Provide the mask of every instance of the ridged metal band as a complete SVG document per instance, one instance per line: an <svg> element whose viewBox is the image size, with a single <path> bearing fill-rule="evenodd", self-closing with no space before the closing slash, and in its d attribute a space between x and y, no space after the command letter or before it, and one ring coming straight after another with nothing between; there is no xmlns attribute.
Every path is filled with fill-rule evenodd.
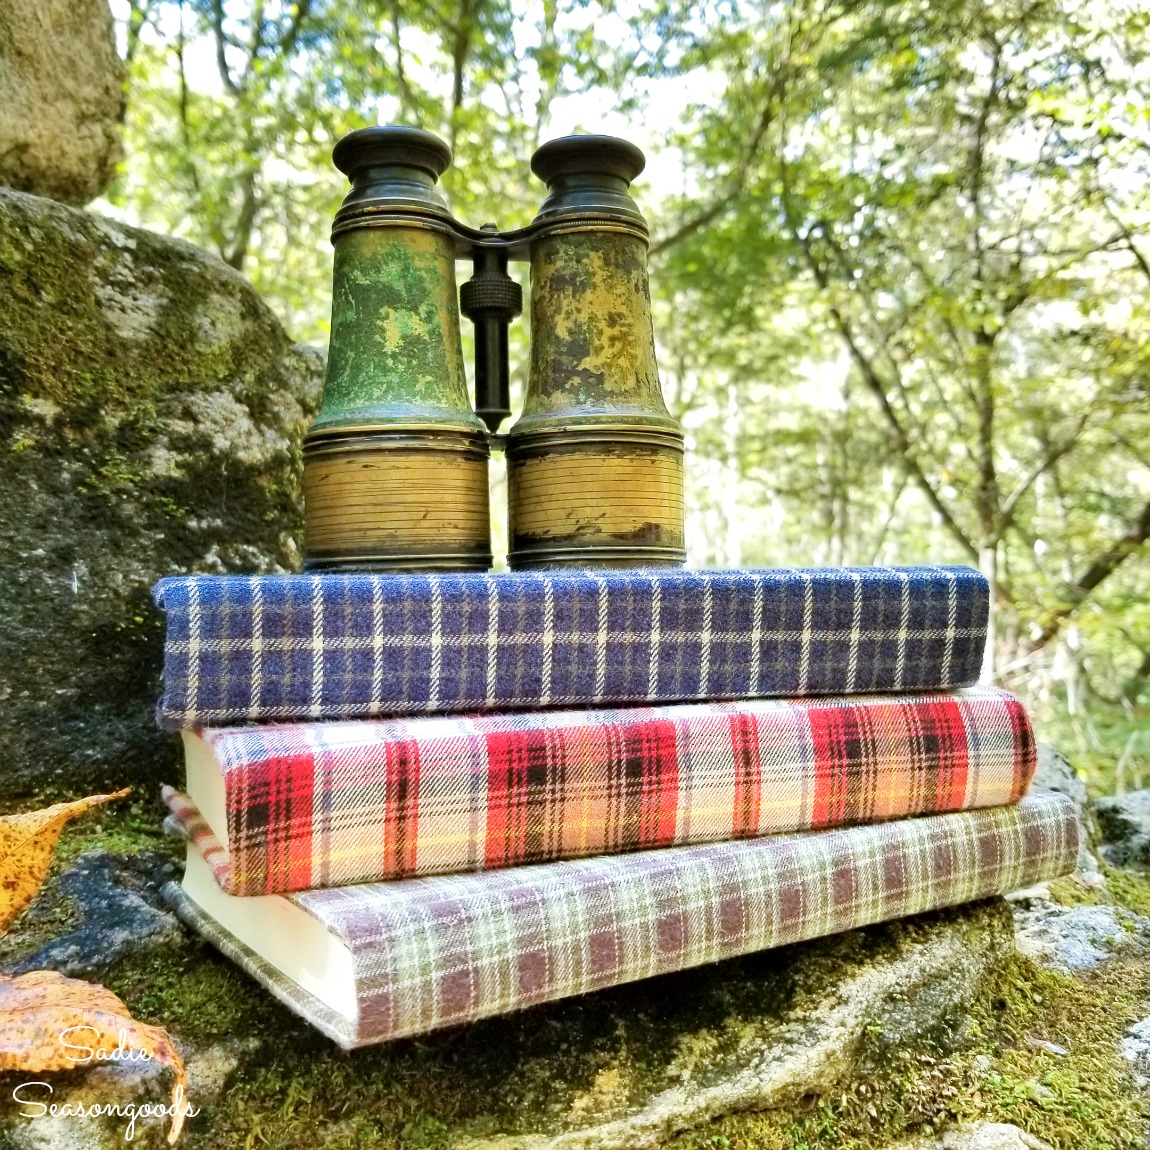
<svg viewBox="0 0 1150 1150"><path fill-rule="evenodd" d="M423 208L405 210L391 201L380 201L382 206L374 207L370 205L356 204L339 212L334 219L331 235L332 240L344 233L364 228L403 227L430 230L453 237L458 234L452 217L428 214Z"/></svg>
<svg viewBox="0 0 1150 1150"><path fill-rule="evenodd" d="M539 569L677 567L683 566L686 560L686 552L684 548L634 547L613 547L579 548L541 547L520 549L508 555L509 566L515 570Z"/></svg>
<svg viewBox="0 0 1150 1150"><path fill-rule="evenodd" d="M484 461L490 456L486 438L481 434L431 425L420 428L405 427L390 423L380 423L349 426L345 424L326 431L311 431L304 437L302 452L305 459L344 452L371 449L387 450L416 449L463 453Z"/></svg>
<svg viewBox="0 0 1150 1150"><path fill-rule="evenodd" d="M640 240L647 246L651 237L645 221L605 217L595 218L559 218L543 220L537 218L530 227L531 239L539 239L550 236L589 232L597 234L623 234Z"/></svg>
<svg viewBox="0 0 1150 1150"><path fill-rule="evenodd" d="M684 453L684 434L676 429L650 428L636 427L632 424L602 423L589 426L574 423L567 427L545 427L538 430L519 430L518 425L506 437L505 451L509 460L520 459L536 453L549 453L553 448L589 446L595 444L616 447L625 444L645 445Z"/></svg>
<svg viewBox="0 0 1150 1150"><path fill-rule="evenodd" d="M381 556L371 554L348 556L337 558L307 558L304 563L304 570L349 573L403 571L419 572L434 571L487 571L493 562L490 552L483 555L469 556L452 553L437 553L428 551L407 556Z"/></svg>
<svg viewBox="0 0 1150 1150"><path fill-rule="evenodd" d="M513 568L583 566L678 566L685 562L682 436L674 432L649 429L597 427L547 430L510 439L507 449L510 546L509 565Z"/></svg>
<svg viewBox="0 0 1150 1150"><path fill-rule="evenodd" d="M492 563L488 498L487 447L481 435L432 428L391 430L345 429L338 433L311 437L304 444L305 567L310 570L487 570Z"/></svg>
<svg viewBox="0 0 1150 1150"><path fill-rule="evenodd" d="M448 214L429 213L423 205L407 207L387 198L376 201L359 202L340 209L334 219L330 238L358 229L398 227L427 229L454 237L460 258L480 248L507 250L513 259L529 260L531 242L546 236L577 233L624 234L649 244L650 234L645 222L621 217L589 216L538 220L518 231L486 233L464 226Z"/></svg>

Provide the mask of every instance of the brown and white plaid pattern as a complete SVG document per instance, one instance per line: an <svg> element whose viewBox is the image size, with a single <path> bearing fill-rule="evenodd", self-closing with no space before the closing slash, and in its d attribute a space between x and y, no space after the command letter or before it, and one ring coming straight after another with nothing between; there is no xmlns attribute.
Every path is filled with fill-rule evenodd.
<svg viewBox="0 0 1150 1150"><path fill-rule="evenodd" d="M222 885L231 894L255 895L434 874L498 868L535 862L889 820L908 815L995 806L1017 801L1034 773L1035 743L1022 703L1004 691L982 687L917 695L849 696L633 708L236 727L201 731L220 765L226 792L228 866L216 869ZM186 812L188 800L167 788L164 799L176 815Z"/></svg>
<svg viewBox="0 0 1150 1150"><path fill-rule="evenodd" d="M998 894L1072 871L1079 846L1074 806L1063 795L1039 793L1009 807L917 818L861 827L535 865L453 877L428 877L287 896L350 947L356 970L360 1008L357 1020L342 1019L219 928L173 884L165 892L183 917L286 1003L346 1048L417 1034L621 983Z"/></svg>

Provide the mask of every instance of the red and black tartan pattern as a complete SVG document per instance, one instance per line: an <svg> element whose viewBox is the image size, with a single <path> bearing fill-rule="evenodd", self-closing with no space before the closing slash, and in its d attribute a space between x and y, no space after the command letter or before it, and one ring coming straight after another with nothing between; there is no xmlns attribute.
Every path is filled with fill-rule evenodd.
<svg viewBox="0 0 1150 1150"><path fill-rule="evenodd" d="M912 696L862 696L681 705L616 710L552 712L211 729L201 732L221 764L226 790L227 827L213 827L232 857L225 889L238 895L284 892L421 875L495 869L528 863L839 826L1012 803L1024 793L1035 767L1035 740L1022 704L1008 693L987 687Z"/></svg>

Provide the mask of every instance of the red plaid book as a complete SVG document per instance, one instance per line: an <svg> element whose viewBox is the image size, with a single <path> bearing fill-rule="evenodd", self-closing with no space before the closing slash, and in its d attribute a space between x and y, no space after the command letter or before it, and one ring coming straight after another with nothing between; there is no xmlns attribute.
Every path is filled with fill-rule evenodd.
<svg viewBox="0 0 1150 1150"><path fill-rule="evenodd" d="M529 863L849 825L1015 803L1025 791L1036 765L1033 732L1021 702L1004 691L978 687L930 694L760 700L653 707L220 728L186 733L189 798L225 851L229 862L215 873L226 892L247 895L295 891L425 875L503 868ZM164 797L178 817L188 809L188 798L167 788Z"/></svg>

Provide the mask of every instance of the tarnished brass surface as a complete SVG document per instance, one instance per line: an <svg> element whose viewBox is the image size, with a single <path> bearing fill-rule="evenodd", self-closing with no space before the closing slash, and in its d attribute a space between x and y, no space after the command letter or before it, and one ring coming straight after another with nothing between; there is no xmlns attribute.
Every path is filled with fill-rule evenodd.
<svg viewBox="0 0 1150 1150"><path fill-rule="evenodd" d="M486 444L481 437L446 434L405 435L387 432L375 435L352 435L313 442L305 447L304 491L307 509L305 545L308 569L460 569L483 570L491 566Z"/></svg>
<svg viewBox="0 0 1150 1150"><path fill-rule="evenodd" d="M626 232L564 231L542 236L532 244L532 359L524 412L508 434L510 565L514 568L533 566L678 565L684 563L683 437L662 399L655 358L644 240Z"/></svg>
<svg viewBox="0 0 1150 1150"><path fill-rule="evenodd" d="M683 445L661 436L601 428L600 433L540 438L508 459L510 548L515 568L577 566L678 566L684 562Z"/></svg>
<svg viewBox="0 0 1150 1150"><path fill-rule="evenodd" d="M457 307L454 251L452 238L435 231L405 226L363 228L339 234L336 240L331 341L322 407L310 430L312 435L355 427L438 427L477 434L483 427L471 411L465 372Z"/></svg>
<svg viewBox="0 0 1150 1150"><path fill-rule="evenodd" d="M308 568L486 569L491 564L486 443L483 426L471 409L463 360L455 276L455 243L448 212L434 184L451 159L443 142L413 128L364 129L339 141L334 160L353 182L336 220L331 342L322 405L304 442L305 564Z"/></svg>
<svg viewBox="0 0 1150 1150"><path fill-rule="evenodd" d="M522 417L514 427L517 435L565 426L568 417L578 417L582 423L619 423L622 416L629 425L678 431L663 402L656 364L644 243L630 235L585 233L545 236L533 245L531 264L531 324L532 338L529 385Z"/></svg>

